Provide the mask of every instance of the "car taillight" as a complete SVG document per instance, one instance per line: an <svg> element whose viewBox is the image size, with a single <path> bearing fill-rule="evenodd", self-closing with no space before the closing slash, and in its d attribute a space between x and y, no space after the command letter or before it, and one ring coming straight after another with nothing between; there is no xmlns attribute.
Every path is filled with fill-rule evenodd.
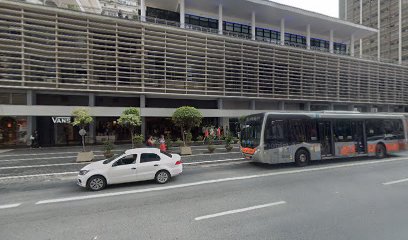
<svg viewBox="0 0 408 240"><path fill-rule="evenodd" d="M182 161L178 161L174 164L177 165L183 164L182 163Z"/></svg>

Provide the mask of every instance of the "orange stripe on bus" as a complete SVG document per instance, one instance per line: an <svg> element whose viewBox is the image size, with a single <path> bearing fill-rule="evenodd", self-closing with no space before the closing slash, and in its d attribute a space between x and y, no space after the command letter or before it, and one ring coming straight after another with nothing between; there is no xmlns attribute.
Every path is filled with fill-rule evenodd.
<svg viewBox="0 0 408 240"><path fill-rule="evenodd" d="M368 147L368 153L375 153L376 151L376 144L369 144Z"/></svg>
<svg viewBox="0 0 408 240"><path fill-rule="evenodd" d="M386 144L387 153L388 152L392 152L399 151L399 143L388 143L390 144Z"/></svg>
<svg viewBox="0 0 408 240"><path fill-rule="evenodd" d="M340 155L350 155L355 153L355 146L353 145L349 146L343 146L340 151Z"/></svg>
<svg viewBox="0 0 408 240"><path fill-rule="evenodd" d="M253 155L255 153L256 149L248 148L241 148L241 152L247 154Z"/></svg>

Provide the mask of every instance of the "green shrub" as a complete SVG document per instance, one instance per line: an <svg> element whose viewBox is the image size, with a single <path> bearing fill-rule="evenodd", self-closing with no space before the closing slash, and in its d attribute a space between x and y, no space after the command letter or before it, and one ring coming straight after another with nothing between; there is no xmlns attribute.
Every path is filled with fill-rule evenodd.
<svg viewBox="0 0 408 240"><path fill-rule="evenodd" d="M144 142L144 136L140 134L141 135L134 135L133 139L133 143L136 145L140 145L139 146L143 144Z"/></svg>

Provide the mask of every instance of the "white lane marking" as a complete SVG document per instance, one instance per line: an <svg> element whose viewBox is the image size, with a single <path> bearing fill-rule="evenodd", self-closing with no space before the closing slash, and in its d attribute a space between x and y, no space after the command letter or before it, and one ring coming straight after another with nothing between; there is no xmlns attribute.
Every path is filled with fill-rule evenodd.
<svg viewBox="0 0 408 240"><path fill-rule="evenodd" d="M39 177L51 177L56 176L73 175L77 175L78 173L78 171L74 172L70 172L54 173L38 174L30 175L12 176L4 177L0 177L0 180L20 179L24 178Z"/></svg>
<svg viewBox="0 0 408 240"><path fill-rule="evenodd" d="M19 169L26 168L42 168L47 167L62 166L75 165L79 165L90 164L88 163L62 163L60 164L52 164L34 165L16 166L4 167L0 167L0 170Z"/></svg>
<svg viewBox="0 0 408 240"><path fill-rule="evenodd" d="M0 163L4 162L8 162L27 161L46 160L59 159L74 159L78 156L74 155L70 155L72 156L66 156L48 157L31 158L15 159L0 159ZM241 152L230 152L228 153L222 153L204 154L195 154L187 156L185 156L185 158L189 157L200 156L212 155L212 156L216 155L235 154L233 153L237 154ZM101 157L105 155L103 155L94 155L94 157ZM57 153L60 154L65 154L63 153ZM71 152L74 153L76 152ZM53 153L52 155L54 155ZM68 152L67 153L68 155Z"/></svg>
<svg viewBox="0 0 408 240"><path fill-rule="evenodd" d="M402 179L388 182L384 183L382 184L384 185L391 185L401 183L408 182L408 178L404 178L406 179Z"/></svg>
<svg viewBox="0 0 408 240"><path fill-rule="evenodd" d="M0 205L0 209L4 209L13 208L17 207L21 205L21 203L16 203L18 204L10 204L4 205Z"/></svg>
<svg viewBox="0 0 408 240"><path fill-rule="evenodd" d="M16 179L25 178L36 177L51 176L66 175L70 175L75 174L75 176L79 173L77 172L63 172L61 173L52 173L42 174L30 175L12 176L4 177L0 177L0 180L5 180ZM191 163L183 163L183 165L192 165L190 166L198 165L202 165L212 163L234 161L238 161L240 160L245 161L242 159L223 159L223 160L203 161ZM71 163L74 164L89 164L87 163ZM59 164L51 164L51 166L54 166ZM33 167L37 167L34 164ZM37 165L37 166L41 166L42 165Z"/></svg>
<svg viewBox="0 0 408 240"><path fill-rule="evenodd" d="M4 162L8 162L25 161L30 161L43 160L60 159L66 159L71 158L73 159L77 157L78 156L60 156L58 157L47 157L37 158L21 159L10 159L4 160L0 159L0 163Z"/></svg>
<svg viewBox="0 0 408 240"><path fill-rule="evenodd" d="M216 163L223 162L238 161L242 161L246 159L240 158L235 158L233 159L224 159L218 160L202 161L186 163L183 163L183 165L197 165L209 163Z"/></svg>
<svg viewBox="0 0 408 240"><path fill-rule="evenodd" d="M298 170L292 170L276 172L254 175L250 175L238 177L234 177L202 181L183 184L172 185L170 186L150 188L144 189L124 191L120 192L115 192L100 194L94 194L83 196L72 197L64 198L51 199L39 201L35 204L44 204L65 202L100 198L133 194L167 190L174 189L185 188L195 186L211 184L234 181L253 179L260 178L275 176L311 172L327 170L343 168L349 167L369 165L381 163L395 162L398 161L408 160L407 158L395 158L397 159L380 160L376 160L364 162L344 164L337 165L333 166L317 167L309 168Z"/></svg>
<svg viewBox="0 0 408 240"><path fill-rule="evenodd" d="M287 203L284 201L278 201L280 202L276 202L267 204L260 205L244 208L227 211L204 216L198 217L195 218L196 221L218 217L228 215L245 212L259 209L264 208L280 205L285 204Z"/></svg>
<svg viewBox="0 0 408 240"><path fill-rule="evenodd" d="M239 165L244 164L248 164L248 162L244 161L240 162L229 162L225 163L213 164L201 165L197 165L200 166L202 168L212 168L217 167L228 166Z"/></svg>

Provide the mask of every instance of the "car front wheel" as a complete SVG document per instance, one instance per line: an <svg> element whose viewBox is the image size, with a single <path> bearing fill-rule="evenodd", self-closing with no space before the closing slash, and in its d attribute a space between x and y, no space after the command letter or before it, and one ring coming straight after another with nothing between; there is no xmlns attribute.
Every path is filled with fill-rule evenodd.
<svg viewBox="0 0 408 240"><path fill-rule="evenodd" d="M98 175L96 176L92 176L87 182L87 189L93 191L99 191L105 188L106 186L106 179L102 176Z"/></svg>
<svg viewBox="0 0 408 240"><path fill-rule="evenodd" d="M169 172L165 171L166 170L162 170L158 172L157 171L155 178L156 182L160 184L165 184L170 179L170 175Z"/></svg>

